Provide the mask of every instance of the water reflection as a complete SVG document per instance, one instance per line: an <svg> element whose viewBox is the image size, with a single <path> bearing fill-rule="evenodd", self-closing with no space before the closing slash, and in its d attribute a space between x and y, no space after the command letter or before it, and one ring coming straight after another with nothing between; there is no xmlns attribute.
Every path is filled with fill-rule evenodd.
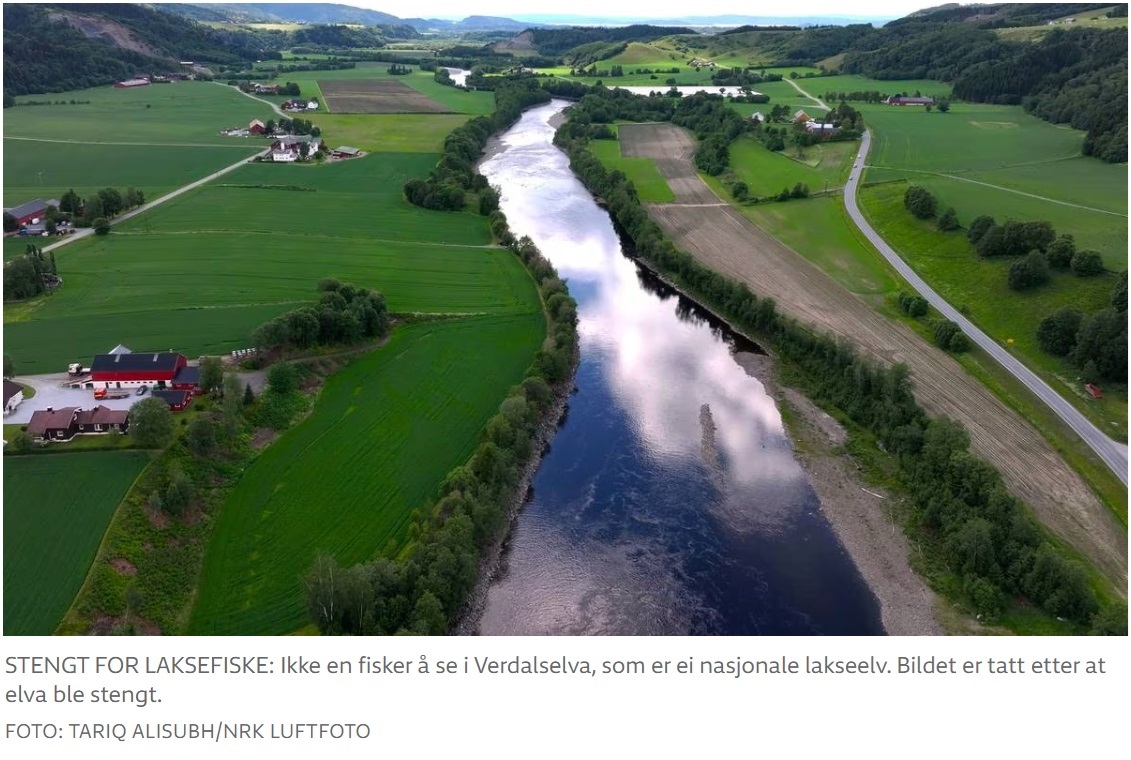
<svg viewBox="0 0 1131 760"><path fill-rule="evenodd" d="M517 522L503 577L492 586L480 628L483 633L638 634L729 633L878 633L876 604L817 510L815 497L784 436L780 415L760 383L737 365L732 352L758 348L729 334L722 325L625 257L610 220L569 171L566 157L551 145L550 118L564 103L532 110L499 140L499 149L480 169L502 192L502 205L516 234L529 234L568 281L579 306L582 359L568 417L535 479L533 499Z"/></svg>

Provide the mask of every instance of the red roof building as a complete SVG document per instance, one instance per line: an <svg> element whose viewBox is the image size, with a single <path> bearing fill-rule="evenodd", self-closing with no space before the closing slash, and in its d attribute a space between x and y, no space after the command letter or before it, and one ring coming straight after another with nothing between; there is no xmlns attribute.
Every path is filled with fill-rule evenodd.
<svg viewBox="0 0 1131 760"><path fill-rule="evenodd" d="M155 390L152 394L155 398L159 398L165 402L173 412L178 412L183 411L190 405L194 395L192 391L184 390Z"/></svg>

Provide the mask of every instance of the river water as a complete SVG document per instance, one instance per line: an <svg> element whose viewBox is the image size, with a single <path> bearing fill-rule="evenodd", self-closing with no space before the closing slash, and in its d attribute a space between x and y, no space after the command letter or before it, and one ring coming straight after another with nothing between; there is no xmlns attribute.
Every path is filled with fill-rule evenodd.
<svg viewBox="0 0 1131 760"><path fill-rule="evenodd" d="M567 105L557 101L529 111L496 141L479 170L502 190L502 206L516 235L529 235L567 281L578 304L581 360L566 415L532 483L532 497L516 521L498 578L491 584L478 631L484 635L882 634L878 605L818 508L817 499L791 448L773 399L735 362L735 351L758 351L627 259L610 219L571 172L565 155L552 145L551 119Z"/></svg>

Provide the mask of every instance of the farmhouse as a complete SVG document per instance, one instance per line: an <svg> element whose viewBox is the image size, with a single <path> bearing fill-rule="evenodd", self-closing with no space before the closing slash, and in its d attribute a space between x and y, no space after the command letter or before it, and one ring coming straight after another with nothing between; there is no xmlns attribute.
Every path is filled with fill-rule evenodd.
<svg viewBox="0 0 1131 760"><path fill-rule="evenodd" d="M811 134L815 134L825 138L832 137L837 133L838 129L833 123L824 123L813 121L809 121L804 124L805 129Z"/></svg>
<svg viewBox="0 0 1131 760"><path fill-rule="evenodd" d="M117 88L129 88L149 85L150 83L149 79L143 78L135 78L117 82L114 86Z"/></svg>
<svg viewBox="0 0 1131 760"><path fill-rule="evenodd" d="M46 410L34 411L27 427L27 432L36 440L68 440L74 436L77 431L77 426L75 418L79 410L77 407L67 407L56 410L49 406Z"/></svg>
<svg viewBox="0 0 1131 760"><path fill-rule="evenodd" d="M272 162L293 162L297 161L299 157L299 153L296 151L280 150L282 151L274 151L270 154Z"/></svg>
<svg viewBox="0 0 1131 760"><path fill-rule="evenodd" d="M168 404L169 408L174 412L184 411L191 403L193 396L192 391L182 390L155 390L152 395Z"/></svg>
<svg viewBox="0 0 1131 760"><path fill-rule="evenodd" d="M189 391L195 395L199 395L203 393L203 388L201 388L199 383L200 373L199 367L193 366L183 366L178 371L171 381L172 389L176 390Z"/></svg>
<svg viewBox="0 0 1131 760"><path fill-rule="evenodd" d="M249 124L247 130L249 133L254 134L261 135L266 133L266 127L265 123L257 119L253 119Z"/></svg>
<svg viewBox="0 0 1131 760"><path fill-rule="evenodd" d="M358 156L362 153L359 149L348 146L342 146L333 150L331 155L335 158L343 159L348 158L353 158Z"/></svg>
<svg viewBox="0 0 1131 760"><path fill-rule="evenodd" d="M15 382L5 379L3 384L4 394L4 415L9 414L15 410L23 400L23 387Z"/></svg>
<svg viewBox="0 0 1131 760"><path fill-rule="evenodd" d="M312 155L322 148L322 142L320 138L303 135L287 135L275 140L271 147L271 156L273 161L282 162L292 162L298 160L301 156L300 145L304 143L309 146L307 155Z"/></svg>
<svg viewBox="0 0 1131 760"><path fill-rule="evenodd" d="M56 199L42 200L44 199L36 199L6 210L5 208L5 212L16 218L17 222L21 225L35 224L45 217L47 210L49 206L59 207L60 201Z"/></svg>
<svg viewBox="0 0 1131 760"><path fill-rule="evenodd" d="M308 101L302 100L287 100L281 106L283 110L292 111L304 111L307 109Z"/></svg>
<svg viewBox="0 0 1131 760"><path fill-rule="evenodd" d="M187 358L178 353L169 352L137 353L124 352L95 355L90 368L90 380L104 388L125 388L155 385L161 389L172 383L180 371L187 366Z"/></svg>
<svg viewBox="0 0 1131 760"><path fill-rule="evenodd" d="M99 404L93 410L79 410L74 419L78 434L94 434L114 432L127 432L129 423L129 410L113 410Z"/></svg>
<svg viewBox="0 0 1131 760"><path fill-rule="evenodd" d="M891 105L934 105L934 99L930 97L910 97L893 95L887 99L886 104Z"/></svg>

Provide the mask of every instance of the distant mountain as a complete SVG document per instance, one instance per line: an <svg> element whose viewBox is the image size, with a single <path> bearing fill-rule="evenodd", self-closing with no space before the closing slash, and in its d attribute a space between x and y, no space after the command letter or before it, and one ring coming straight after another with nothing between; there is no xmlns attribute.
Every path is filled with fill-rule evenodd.
<svg viewBox="0 0 1131 760"><path fill-rule="evenodd" d="M878 16L855 16L847 15L825 16L796 16L782 17L735 15L665 17L634 16L630 17L603 17L562 14L522 14L516 19L522 22L550 25L618 26L640 24L645 24L704 27L767 26L798 26L802 27L832 25L842 26L851 24L870 23L880 24L898 18L892 15Z"/></svg>
<svg viewBox="0 0 1131 760"><path fill-rule="evenodd" d="M533 25L528 22L522 22L507 18L474 15L458 21L444 19L402 18L387 13L339 4L309 3L209 3L187 4L162 3L153 5L155 9L200 21L227 21L240 24L263 23L348 24L391 26L408 25L421 32L442 32L521 31Z"/></svg>

